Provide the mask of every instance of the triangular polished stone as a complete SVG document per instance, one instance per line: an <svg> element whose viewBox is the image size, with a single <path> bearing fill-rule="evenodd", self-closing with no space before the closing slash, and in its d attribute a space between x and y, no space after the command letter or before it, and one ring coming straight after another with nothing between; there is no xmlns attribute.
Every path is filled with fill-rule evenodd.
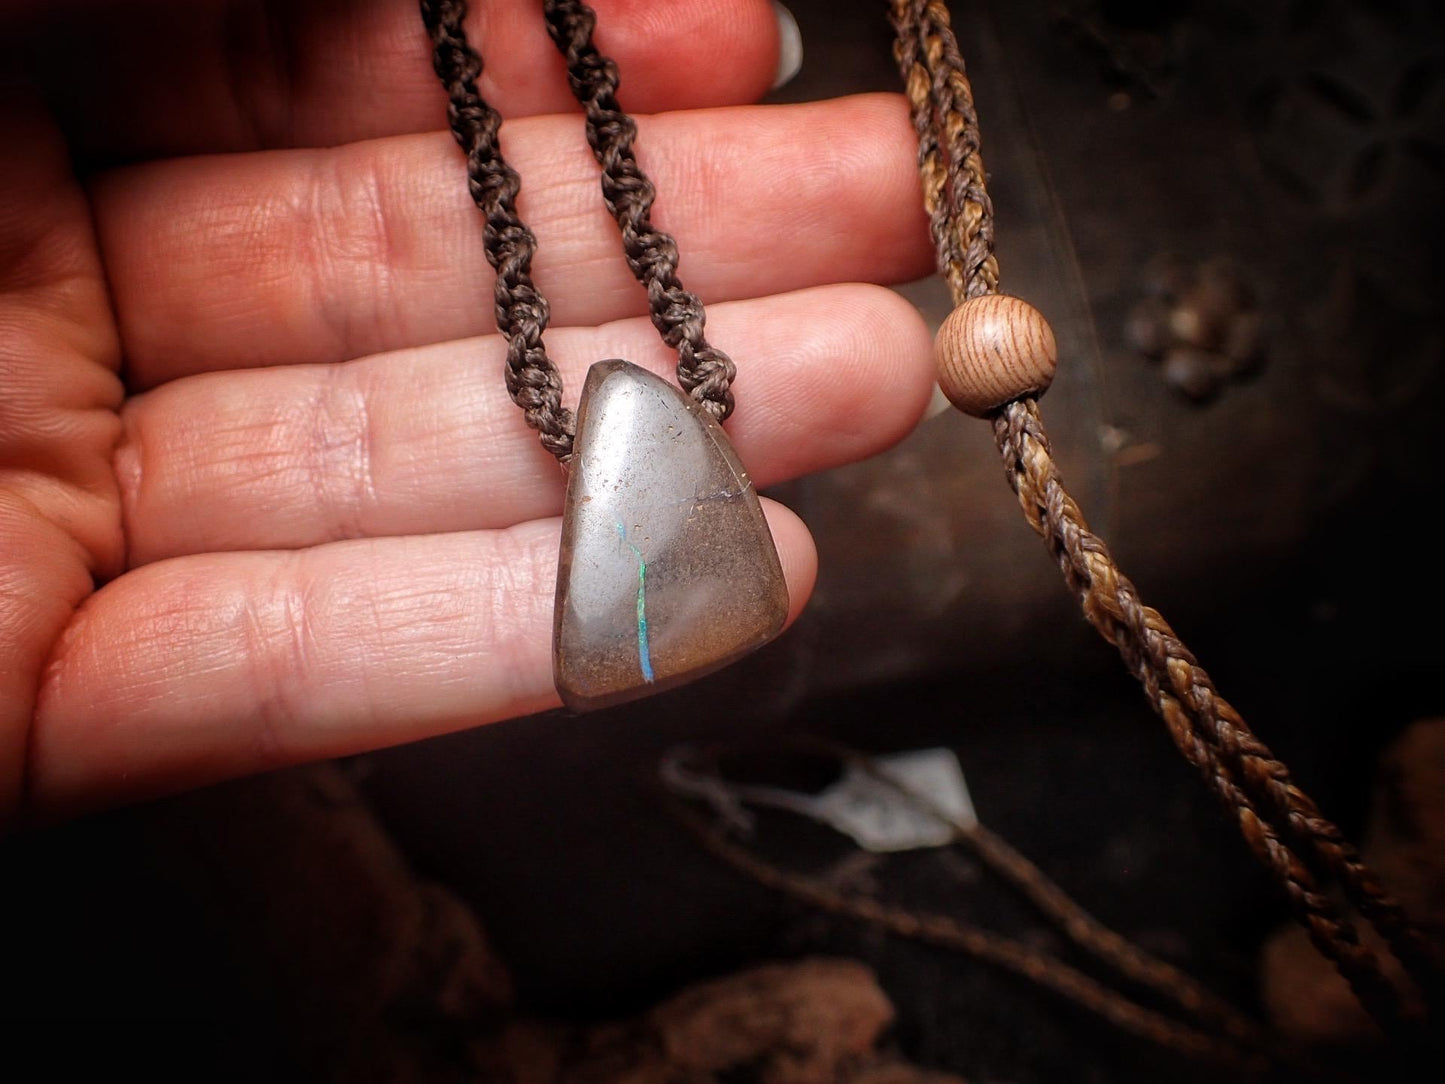
<svg viewBox="0 0 1445 1084"><path fill-rule="evenodd" d="M565 507L554 626L554 678L566 706L578 712L609 706L679 685L721 667L769 641L781 631L788 611L788 594L776 551L752 483L719 424L675 386L626 361L610 360L592 365L583 388Z"/></svg>

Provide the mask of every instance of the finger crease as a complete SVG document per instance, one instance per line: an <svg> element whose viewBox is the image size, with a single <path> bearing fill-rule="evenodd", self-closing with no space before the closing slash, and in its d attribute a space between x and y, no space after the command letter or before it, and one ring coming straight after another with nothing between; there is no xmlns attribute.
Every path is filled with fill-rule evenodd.
<svg viewBox="0 0 1445 1084"><path fill-rule="evenodd" d="M317 655L304 578L298 574L301 562L296 558L279 560L264 591L259 591L255 602L243 609L241 635L255 699L253 744L261 770L290 763L283 737L306 712L308 681Z"/></svg>
<svg viewBox="0 0 1445 1084"><path fill-rule="evenodd" d="M372 466L373 438L368 397L358 383L352 366L331 366L312 397L307 456L312 494L317 511L327 522L326 536L333 540L365 536L369 511L377 505Z"/></svg>

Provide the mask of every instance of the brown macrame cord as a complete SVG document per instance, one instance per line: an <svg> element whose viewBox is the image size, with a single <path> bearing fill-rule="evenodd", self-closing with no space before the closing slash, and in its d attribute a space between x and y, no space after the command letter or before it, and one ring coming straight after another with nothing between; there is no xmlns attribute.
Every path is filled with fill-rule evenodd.
<svg viewBox="0 0 1445 1084"><path fill-rule="evenodd" d="M1011 973L1080 1006L1123 1031L1189 1058L1201 1058L1256 1073L1274 1062L1293 1062L1293 1055L1241 1013L1174 966L1147 953L1098 921L1025 857L981 824L962 825L926 798L879 771L869 758L835 743L803 737L787 742L798 751L829 757L870 774L907 802L953 828L952 842L972 852L990 870L1021 895L1079 950L1186 1016L1181 1021L1136 1001L1044 950L943 914L914 912L863 894L846 892L822 880L775 866L730 835L730 830L742 827L716 799L726 786L693 789L688 796L710 798L719 817L708 818L681 801L681 792L668 796L668 808L713 854L751 879L831 914L874 925L900 936L959 952ZM690 769L722 784L716 761L722 749L703 749L689 755Z"/></svg>
<svg viewBox="0 0 1445 1084"><path fill-rule="evenodd" d="M565 464L572 454L576 419L562 404L562 380L542 341L551 310L530 276L537 241L516 210L520 179L501 154L499 137L501 115L481 97L476 84L484 63L465 35L466 0L419 0L422 18L433 44L433 65L448 95L448 120L453 135L466 154L468 190L484 217L483 244L486 257L496 273L494 296L497 327L508 341L505 386L546 449ZM617 103L618 71L614 62L598 53L592 41L596 17L584 3L545 0L543 7L549 32L567 63L569 83L585 111L587 139L600 166L603 200L620 228L627 264L646 291L651 319L665 342L678 351L678 383L719 422L733 411L734 363L704 338L705 313L700 299L684 288L677 274L679 255L675 240L650 222L655 189L638 164L633 149L637 126Z"/></svg>
<svg viewBox="0 0 1445 1084"><path fill-rule="evenodd" d="M599 54L592 42L596 16L588 6L575 0L546 0L544 7L549 32L566 61L569 84L585 111L587 138L601 169L604 201L619 226L629 267L647 292L652 321L666 343L678 351L678 382L720 423L732 413L734 403L730 388L736 368L728 356L708 343L704 336L705 313L700 298L685 289L677 275L678 249L673 237L653 225L649 216L655 199L655 187L638 165L632 148L637 134L635 122L621 109L616 97L620 77L615 62Z"/></svg>
<svg viewBox="0 0 1445 1084"><path fill-rule="evenodd" d="M1316 872L1325 874L1376 929L1430 1003L1439 992L1440 973L1428 944L1335 826L1293 782L1286 767L1255 736L1159 613L1145 605L1063 486L1035 398L1011 401L993 415L995 435L1009 481L1031 526L1044 539L1090 622L1118 649L1181 750L1235 818L1249 847L1278 877L1314 944L1337 965L1363 1004L1385 1030L1413 1030L1419 1004L1391 982L1374 952L1361 943L1357 930L1316 880ZM998 290L998 267L993 251L993 213L987 191L972 93L945 4L938 0L890 0L898 60L919 141L919 169L939 265L957 304Z"/></svg>

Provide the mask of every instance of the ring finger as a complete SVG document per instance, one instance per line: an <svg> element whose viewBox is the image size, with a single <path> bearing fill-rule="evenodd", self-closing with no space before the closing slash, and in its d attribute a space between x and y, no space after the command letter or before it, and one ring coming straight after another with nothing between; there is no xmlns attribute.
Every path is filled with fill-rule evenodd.
<svg viewBox="0 0 1445 1084"><path fill-rule="evenodd" d="M506 397L502 379L504 344L496 335L364 358L350 363L204 374L171 383L129 401L117 463L132 566L179 554L244 549L297 548L343 538L499 528L560 512L563 477ZM909 430L922 411L931 390L930 339L918 312L892 292L871 285L842 285L711 307L711 338L740 361L739 410L727 428L761 486L866 456L888 446ZM644 317L595 328L560 328L547 336L573 402L588 364L603 357L623 357L666 375L676 361Z"/></svg>
<svg viewBox="0 0 1445 1084"><path fill-rule="evenodd" d="M468 198L462 162L450 138L435 132L320 150L214 156L135 167L99 179L94 191L97 223L133 388L144 388L196 372L278 365L323 363L486 333L495 329L480 218ZM898 96L867 95L799 106L745 107L640 118L639 154L663 195L653 217L678 237L685 283L710 303L846 281L896 282L928 274L932 264L905 104ZM605 209L579 118L553 115L508 124L503 134L507 155L524 180L520 211L539 239L534 273L558 324L592 326L645 311L645 296L625 266L617 229Z"/></svg>

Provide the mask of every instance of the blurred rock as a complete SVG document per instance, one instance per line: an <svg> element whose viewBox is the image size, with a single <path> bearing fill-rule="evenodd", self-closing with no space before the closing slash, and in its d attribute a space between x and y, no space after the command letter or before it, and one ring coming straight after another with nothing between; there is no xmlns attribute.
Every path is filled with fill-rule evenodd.
<svg viewBox="0 0 1445 1084"><path fill-rule="evenodd" d="M511 982L470 910L442 886L419 880L340 767L326 763L223 785L171 800L153 823L153 841L172 855L172 865L187 872L186 888L218 920L237 960L243 961L260 999L271 1007L308 1079L320 1081L439 1082L469 1078L450 1051L462 1038L499 1026L512 999Z"/></svg>
<svg viewBox="0 0 1445 1084"><path fill-rule="evenodd" d="M1177 345L1170 348L1163 358L1162 366L1164 379L1172 387L1194 401L1204 401L1218 394L1227 376L1218 356L1206 350L1186 345Z"/></svg>
<svg viewBox="0 0 1445 1084"><path fill-rule="evenodd" d="M1142 273L1141 284L1144 296L1131 308L1125 322L1125 336L1130 345L1146 359L1161 362L1160 371L1164 381L1187 398L1200 403L1216 398L1230 380L1256 372L1264 362L1266 350L1265 318L1256 305L1255 293L1236 262L1219 256L1193 267L1173 253L1152 259Z"/></svg>
<svg viewBox="0 0 1445 1084"><path fill-rule="evenodd" d="M669 1061L692 1072L716 1074L764 1059L770 1064L759 1080L824 1082L841 1079L841 1071L867 1058L894 1018L894 1009L866 966L847 960L816 959L794 964L769 965L687 990L648 1015Z"/></svg>
<svg viewBox="0 0 1445 1084"><path fill-rule="evenodd" d="M635 1020L567 1037L534 1024L518 1023L481 1059L491 1079L503 1079L513 1084L717 1084L745 1080L752 1084L963 1084L957 1076L914 1067L878 1047L894 1020L894 1008L867 967L851 960L817 958L791 963L769 964L689 988Z"/></svg>
<svg viewBox="0 0 1445 1084"><path fill-rule="evenodd" d="M260 997L278 1016L306 1080L398 1084L480 1080L530 1084L678 1084L745 1080L758 1084L958 1084L958 1078L915 1068L878 1049L896 1014L870 969L856 961L822 958L762 966L690 987L633 1020L591 1028L518 1017L507 971L492 952L476 916L446 888L417 877L343 770L329 763L228 784L173 800L154 825L153 840L189 872L185 888L220 919L237 957L247 961Z"/></svg>
<svg viewBox="0 0 1445 1084"><path fill-rule="evenodd" d="M1234 375L1241 375L1254 370L1263 359L1265 340L1265 329L1263 317L1258 311L1251 310L1237 314L1229 323L1225 331L1222 352L1232 365Z"/></svg>
<svg viewBox="0 0 1445 1084"><path fill-rule="evenodd" d="M1142 284L1148 296L1171 302L1179 297L1189 286L1193 279L1193 271L1187 259L1179 253L1165 252L1152 257L1145 266L1142 273Z"/></svg>
<svg viewBox="0 0 1445 1084"><path fill-rule="evenodd" d="M1125 335L1131 346L1140 353L1151 360L1159 360L1171 342L1168 305L1160 298L1151 296L1143 299L1131 310L1126 322Z"/></svg>

